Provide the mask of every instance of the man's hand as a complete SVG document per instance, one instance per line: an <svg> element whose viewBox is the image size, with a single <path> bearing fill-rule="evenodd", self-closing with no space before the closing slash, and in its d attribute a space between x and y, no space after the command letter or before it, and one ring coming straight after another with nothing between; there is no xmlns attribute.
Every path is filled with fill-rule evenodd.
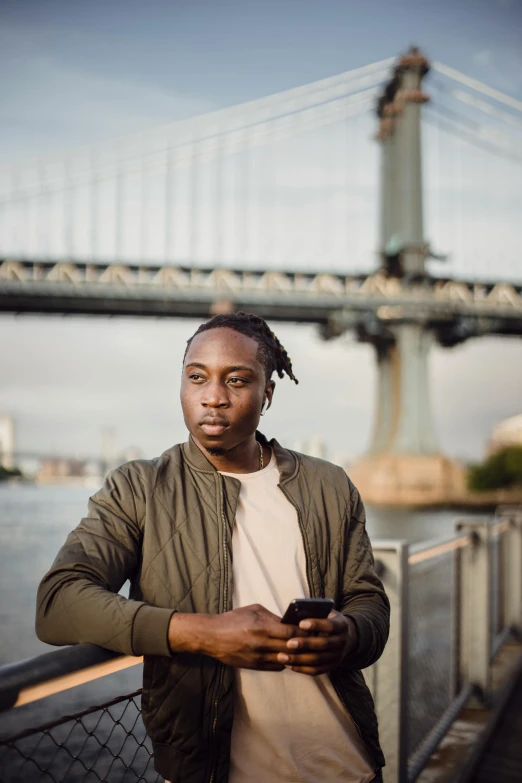
<svg viewBox="0 0 522 783"><path fill-rule="evenodd" d="M171 619L169 630L169 644L173 652L189 652L206 654L230 666L270 671L282 671L286 666L278 660L278 654L287 650L287 643L290 639L305 636L307 632L294 626L281 623L281 618L260 605L256 604L215 615L193 614L174 614Z"/></svg>
<svg viewBox="0 0 522 783"><path fill-rule="evenodd" d="M315 619L303 620L298 627L307 634L320 634L296 638L291 638L286 644L286 650L277 656L278 661L294 671L308 675L315 676L329 672L341 664L346 655L355 649L357 642L357 631L354 621L333 610L325 620Z"/></svg>

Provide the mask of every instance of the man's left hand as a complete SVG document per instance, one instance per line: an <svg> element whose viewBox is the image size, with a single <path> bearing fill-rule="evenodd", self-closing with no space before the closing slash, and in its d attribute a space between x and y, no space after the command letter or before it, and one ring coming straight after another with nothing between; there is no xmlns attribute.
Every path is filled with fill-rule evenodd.
<svg viewBox="0 0 522 783"><path fill-rule="evenodd" d="M339 666L347 655L357 646L357 630L353 620L336 611L331 611L327 619L309 619L301 621L299 627L311 635L304 637L293 638L287 641L288 653L278 653L278 661L294 671L300 673L315 676L329 672Z"/></svg>

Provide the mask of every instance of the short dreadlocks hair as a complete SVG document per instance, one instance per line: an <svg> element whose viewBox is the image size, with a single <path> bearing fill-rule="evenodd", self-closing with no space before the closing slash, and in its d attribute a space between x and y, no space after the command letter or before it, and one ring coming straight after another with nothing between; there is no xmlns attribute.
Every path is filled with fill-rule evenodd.
<svg viewBox="0 0 522 783"><path fill-rule="evenodd" d="M188 341L185 356L194 337L201 333L212 329L226 327L252 338L258 343L258 358L264 367L267 379L271 378L275 370L281 379L285 374L298 385L298 379L293 375L292 363L286 351L276 336L272 331L264 319L257 315L240 311L233 313L216 315L208 321L202 324Z"/></svg>

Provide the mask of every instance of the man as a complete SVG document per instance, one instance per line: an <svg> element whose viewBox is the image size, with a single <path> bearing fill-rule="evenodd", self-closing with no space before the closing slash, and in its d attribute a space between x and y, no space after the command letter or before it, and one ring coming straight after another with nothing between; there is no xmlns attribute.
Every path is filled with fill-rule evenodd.
<svg viewBox="0 0 522 783"><path fill-rule="evenodd" d="M291 452L256 432L260 415L273 403L275 371L296 381L288 355L264 321L257 316L237 313L217 316L201 326L187 344L181 384L181 403L190 438L153 461L133 461L109 473L103 488L89 501L89 514L69 536L39 588L36 626L39 639L52 644L94 643L125 654L144 655L142 715L153 744L157 772L174 783L330 783L366 783L379 779L383 763L372 700L360 671L378 659L387 640L390 606L375 571L361 500L343 470L324 461ZM328 619L301 621L299 628L279 622L290 600L301 597L329 597L336 603ZM117 594L127 578L131 583L130 599Z"/></svg>

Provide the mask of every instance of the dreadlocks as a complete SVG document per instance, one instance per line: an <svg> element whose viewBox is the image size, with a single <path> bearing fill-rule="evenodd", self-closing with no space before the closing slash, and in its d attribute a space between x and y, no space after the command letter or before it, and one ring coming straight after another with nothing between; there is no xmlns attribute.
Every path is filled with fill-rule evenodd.
<svg viewBox="0 0 522 783"><path fill-rule="evenodd" d="M258 357L265 369L267 380L271 378L274 371L278 373L279 378L283 378L285 374L298 385L298 381L293 374L292 363L286 351L276 336L269 327L265 320L259 316L240 311L234 313L217 315L201 325L192 337L188 340L185 355L192 340L196 335L211 329L224 327L232 329L253 339L258 343Z"/></svg>

